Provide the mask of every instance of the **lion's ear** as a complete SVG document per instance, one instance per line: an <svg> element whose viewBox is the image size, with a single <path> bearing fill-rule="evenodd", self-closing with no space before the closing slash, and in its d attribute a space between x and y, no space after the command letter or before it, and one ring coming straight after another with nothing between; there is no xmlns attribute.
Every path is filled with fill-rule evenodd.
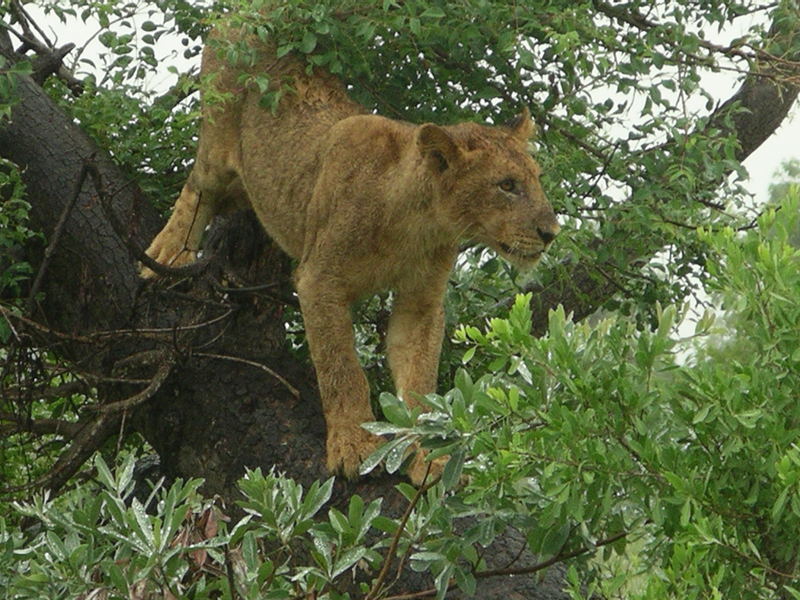
<svg viewBox="0 0 800 600"><path fill-rule="evenodd" d="M507 122L504 126L510 129L513 136L523 141L529 140L535 132L536 128L535 124L532 119L528 107L524 107L522 112Z"/></svg>
<svg viewBox="0 0 800 600"><path fill-rule="evenodd" d="M420 154L431 161L441 173L458 161L462 156L462 151L458 144L448 132L444 128L429 123L421 125L417 133L416 141Z"/></svg>

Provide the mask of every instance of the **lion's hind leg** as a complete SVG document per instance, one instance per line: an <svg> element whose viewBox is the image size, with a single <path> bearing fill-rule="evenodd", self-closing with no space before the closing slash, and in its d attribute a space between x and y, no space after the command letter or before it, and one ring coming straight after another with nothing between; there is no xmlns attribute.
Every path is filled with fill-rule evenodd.
<svg viewBox="0 0 800 600"><path fill-rule="evenodd" d="M223 133L206 125L201 135L201 142L195 165L187 180L175 205L171 216L162 230L152 242L146 253L157 262L170 267L177 267L193 262L197 257L204 231L215 215L248 205L235 152L230 150L237 146L232 140L235 136L228 131ZM144 268L141 273L142 277L149 278L156 276L152 270Z"/></svg>
<svg viewBox="0 0 800 600"><path fill-rule="evenodd" d="M205 200L201 191L197 188L193 173L184 186L166 225L152 242L146 252L154 260L166 266L175 267L181 266L192 262L196 259L204 229L213 217L215 212L212 208L211 202ZM151 269L144 267L141 272L141 276L145 278L151 278L156 275Z"/></svg>

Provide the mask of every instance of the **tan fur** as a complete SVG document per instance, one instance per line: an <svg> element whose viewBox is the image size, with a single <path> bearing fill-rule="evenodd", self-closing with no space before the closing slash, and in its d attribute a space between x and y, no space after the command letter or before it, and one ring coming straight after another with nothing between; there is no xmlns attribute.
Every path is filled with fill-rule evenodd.
<svg viewBox="0 0 800 600"><path fill-rule="evenodd" d="M407 403L417 404L416 395L434 392L443 331L443 294L461 240L470 239L485 243L507 258L530 267L560 229L539 183L539 169L526 150L533 127L527 111L507 127L489 127L468 123L445 127L428 124L418 126L369 114L348 98L340 81L321 71L308 75L304 66L291 56L278 59L266 48L254 71L268 72L273 82L290 82L294 92L284 95L275 114L259 106L260 91L239 87L239 73L207 46L203 58L203 74L214 74L216 89L234 99L205 106L196 163L166 226L152 243L147 253L164 265L180 265L194 260L206 225L215 214L241 206L252 206L269 235L289 254L299 260L295 281L319 386L327 428L327 463L330 470L355 476L362 460L381 442L359 426L374 419L370 406L368 385L355 353L350 307L355 300L381 290L394 289L395 301L387 338L388 359L397 390ZM424 476L425 464L417 459L409 474L417 483ZM143 276L154 276L145 268Z"/></svg>

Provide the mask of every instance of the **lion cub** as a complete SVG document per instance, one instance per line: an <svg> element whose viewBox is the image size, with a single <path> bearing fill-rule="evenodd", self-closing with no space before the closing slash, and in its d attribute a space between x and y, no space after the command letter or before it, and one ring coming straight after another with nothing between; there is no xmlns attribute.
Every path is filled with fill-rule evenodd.
<svg viewBox="0 0 800 600"><path fill-rule="evenodd" d="M240 85L241 69L227 64L213 48L215 38L240 36L234 31L215 32L204 52L202 72L213 75L216 88L231 100L205 104L196 163L178 199L172 216L146 252L161 264L179 266L195 259L204 229L215 214L238 207L252 207L268 234L299 263L294 276L327 424L327 467L353 477L362 461L382 441L359 426L374 419L370 406L368 385L355 353L350 307L358 299L381 290L394 290L395 300L386 342L389 363L398 394L414 406L418 395L434 392L443 333L443 295L461 240L469 239L486 244L510 261L527 266L534 265L560 229L539 182L539 168L526 149L533 127L527 110L507 126L490 127L468 122L451 126L415 125L370 114L348 97L341 82L319 69L310 75L303 63L291 56L277 58L271 48L261 45L262 56L251 72L268 73L272 82L291 81L292 92L284 95L275 114L260 105L261 91ZM425 461L417 457L408 474L418 484L426 472ZM145 268L143 277L155 275Z"/></svg>

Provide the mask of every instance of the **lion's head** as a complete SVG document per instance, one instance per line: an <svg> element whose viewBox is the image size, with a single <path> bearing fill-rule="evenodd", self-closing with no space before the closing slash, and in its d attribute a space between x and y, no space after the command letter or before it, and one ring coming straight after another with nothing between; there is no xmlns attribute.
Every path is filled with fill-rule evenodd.
<svg viewBox="0 0 800 600"><path fill-rule="evenodd" d="M535 128L526 110L506 126L488 127L468 122L447 128L425 123L417 131L417 146L430 171L438 215L443 224L447 224L456 236L485 243L511 262L524 267L534 266L558 233L560 228L553 210L546 198L540 182L540 168L529 154L527 143Z"/></svg>

